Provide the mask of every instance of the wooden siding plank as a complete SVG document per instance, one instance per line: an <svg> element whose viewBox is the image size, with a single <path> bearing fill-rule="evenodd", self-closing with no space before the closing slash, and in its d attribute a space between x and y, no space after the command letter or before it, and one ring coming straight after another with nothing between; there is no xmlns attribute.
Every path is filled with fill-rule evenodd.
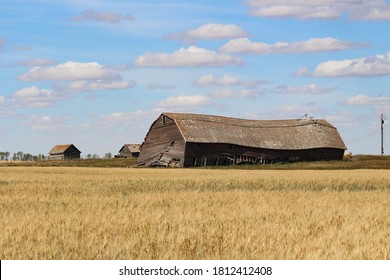
<svg viewBox="0 0 390 280"><path fill-rule="evenodd" d="M150 129L141 148L140 155L138 161L138 166L168 166L170 165L183 167L184 151L185 142L176 124L173 119L166 117L163 121L163 116L160 116L153 124Z"/></svg>

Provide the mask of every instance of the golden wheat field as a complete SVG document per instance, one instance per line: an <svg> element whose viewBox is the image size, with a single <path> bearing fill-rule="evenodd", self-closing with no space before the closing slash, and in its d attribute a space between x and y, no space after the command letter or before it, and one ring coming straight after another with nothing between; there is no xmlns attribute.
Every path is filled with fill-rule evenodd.
<svg viewBox="0 0 390 280"><path fill-rule="evenodd" d="M390 259L390 170L278 170L246 170L168 169L50 167L0 167L0 259Z"/></svg>

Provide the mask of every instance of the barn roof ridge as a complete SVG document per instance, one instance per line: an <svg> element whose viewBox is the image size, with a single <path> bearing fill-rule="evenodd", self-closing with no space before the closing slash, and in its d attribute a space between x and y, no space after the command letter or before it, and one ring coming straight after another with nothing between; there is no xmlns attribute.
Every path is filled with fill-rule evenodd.
<svg viewBox="0 0 390 280"><path fill-rule="evenodd" d="M62 145L57 145L52 148L49 152L49 154L53 155L54 154L59 154L63 153L69 148L72 146L76 149L81 153L77 147L73 144L60 144Z"/></svg>
<svg viewBox="0 0 390 280"><path fill-rule="evenodd" d="M324 119L314 119L310 118L306 119L292 119L270 120L256 120L237 118L221 116L211 115L198 114L184 113L178 113L164 112L162 114L176 120L176 119L192 121L199 121L216 123L227 124L235 126L247 127L260 128L276 128L291 127L304 126L308 125L317 124L325 126L336 129L336 128ZM225 122L216 118L227 120L242 122L242 123ZM202 116L211 118L213 119L206 119L198 118ZM242 124L245 122L251 122L254 124ZM268 125L264 123L275 123L272 125ZM293 124L283 124L287 122L291 122ZM191 118L191 116L195 117L197 118Z"/></svg>
<svg viewBox="0 0 390 280"><path fill-rule="evenodd" d="M186 142L201 143L226 143L254 147L273 149L289 149L294 150L326 147L346 150L346 147L335 127L325 120L319 119L310 119L270 120L250 120L210 115L164 112L160 116L166 116L174 121L183 137Z"/></svg>

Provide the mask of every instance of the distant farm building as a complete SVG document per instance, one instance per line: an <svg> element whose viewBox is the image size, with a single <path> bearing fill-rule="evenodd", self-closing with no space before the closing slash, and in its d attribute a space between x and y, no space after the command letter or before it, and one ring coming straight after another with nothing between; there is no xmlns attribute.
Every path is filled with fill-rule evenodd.
<svg viewBox="0 0 390 280"><path fill-rule="evenodd" d="M50 159L55 160L63 160L80 159L80 157L81 151L76 148L73 144L67 144L65 145L57 145L51 149L49 153L50 157Z"/></svg>
<svg viewBox="0 0 390 280"><path fill-rule="evenodd" d="M115 155L116 158L138 158L140 153L140 144L126 144L119 150L118 155Z"/></svg>
<svg viewBox="0 0 390 280"><path fill-rule="evenodd" d="M342 160L346 147L336 128L326 121L308 118L304 119L278 120L249 120L217 116L195 114L163 113L151 126L142 145L138 162L138 166L171 166L182 167L243 164L263 164L281 162L288 162L322 160Z"/></svg>

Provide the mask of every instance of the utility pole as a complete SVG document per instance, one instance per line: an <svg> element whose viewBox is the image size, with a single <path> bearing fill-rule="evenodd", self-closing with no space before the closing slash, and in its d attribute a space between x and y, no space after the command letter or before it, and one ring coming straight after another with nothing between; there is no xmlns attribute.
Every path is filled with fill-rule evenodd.
<svg viewBox="0 0 390 280"><path fill-rule="evenodd" d="M383 157L384 153L384 115L385 114L381 113L381 154Z"/></svg>

